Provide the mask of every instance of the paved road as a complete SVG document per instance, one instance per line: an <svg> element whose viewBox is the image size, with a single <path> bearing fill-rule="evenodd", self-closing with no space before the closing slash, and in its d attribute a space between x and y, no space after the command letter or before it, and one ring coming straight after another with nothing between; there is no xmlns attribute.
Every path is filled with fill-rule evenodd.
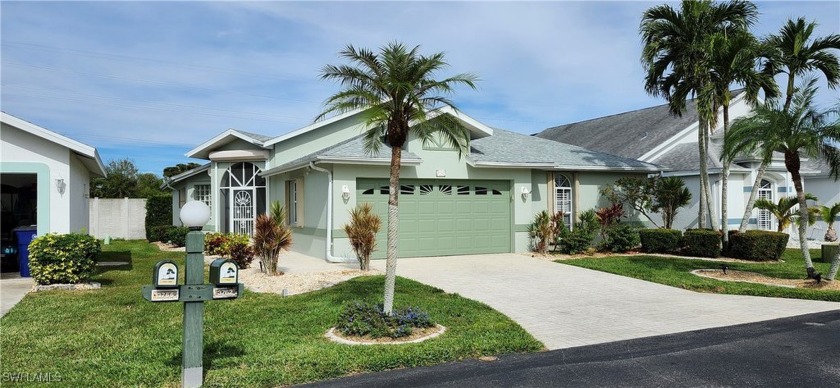
<svg viewBox="0 0 840 388"><path fill-rule="evenodd" d="M421 368L395 370L361 375L313 384L313 387L540 387L721 387L725 386L798 387L840 387L840 314L840 310L736 326L697 331L531 354L500 356L497 361L484 362L473 360Z"/></svg>
<svg viewBox="0 0 840 388"><path fill-rule="evenodd" d="M754 322L810 313L840 309L840 303L700 293L597 271L555 263L519 254L486 255L399 259L397 274L485 303L513 319L551 350ZM371 265L384 270L384 260L376 260Z"/></svg>

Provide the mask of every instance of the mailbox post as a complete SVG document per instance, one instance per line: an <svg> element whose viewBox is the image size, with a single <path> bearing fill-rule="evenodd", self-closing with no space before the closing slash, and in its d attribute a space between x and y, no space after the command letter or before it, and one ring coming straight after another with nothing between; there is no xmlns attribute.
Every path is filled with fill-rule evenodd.
<svg viewBox="0 0 840 388"><path fill-rule="evenodd" d="M172 260L164 260L156 264L153 276L153 284L143 286L143 298L153 302L165 302L180 301L184 303L183 329L182 387L200 387L203 382L203 323L204 301L219 299L234 299L241 295L244 287L238 280L238 266L232 261L221 259L215 260L211 266L211 284L204 284L204 236L201 230L210 218L210 210L203 202L189 201L181 210L180 216L184 225L190 228L186 238L186 252L185 281L183 285L177 285L178 273L177 265Z"/></svg>

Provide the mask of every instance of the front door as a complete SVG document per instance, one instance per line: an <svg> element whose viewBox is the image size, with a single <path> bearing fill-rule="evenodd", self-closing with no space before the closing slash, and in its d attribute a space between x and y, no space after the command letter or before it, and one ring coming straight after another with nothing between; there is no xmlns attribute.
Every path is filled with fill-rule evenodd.
<svg viewBox="0 0 840 388"><path fill-rule="evenodd" d="M231 224L230 228L233 233L240 234L252 235L254 225L254 221L256 213L256 202L254 196L254 189L233 189L231 199L232 202L230 206L232 210Z"/></svg>

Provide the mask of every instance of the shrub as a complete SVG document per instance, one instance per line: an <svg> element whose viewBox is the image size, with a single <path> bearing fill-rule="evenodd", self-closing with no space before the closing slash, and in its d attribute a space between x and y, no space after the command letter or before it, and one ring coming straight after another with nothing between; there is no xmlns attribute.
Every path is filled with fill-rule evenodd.
<svg viewBox="0 0 840 388"><path fill-rule="evenodd" d="M534 251L541 254L545 254L547 252L548 246L552 238L552 222L551 217L545 210L535 214L534 220L528 227L528 231L529 237L533 242Z"/></svg>
<svg viewBox="0 0 840 388"><path fill-rule="evenodd" d="M382 304L376 305L356 301L347 305L340 314L336 327L343 335L376 338L381 338L385 337L398 338L411 335L414 328L427 328L434 326L427 312L415 307L411 307L403 310L393 310L392 315L384 314Z"/></svg>
<svg viewBox="0 0 840 388"><path fill-rule="evenodd" d="M168 242L169 238L169 230L175 227L171 225L157 225L152 227L151 226L151 231L147 235L147 239L151 242L159 241L162 242Z"/></svg>
<svg viewBox="0 0 840 388"><path fill-rule="evenodd" d="M674 253L679 249L682 241L682 232L678 230L656 228L652 229L642 229L638 231L643 252L654 253Z"/></svg>
<svg viewBox="0 0 840 388"><path fill-rule="evenodd" d="M602 239L604 240L608 239L607 234L608 230L619 223L620 219L624 214L623 206L619 203L614 203L609 207L601 208L595 212L600 228L600 234Z"/></svg>
<svg viewBox="0 0 840 388"><path fill-rule="evenodd" d="M715 258L720 256L721 250L721 234L717 231L709 229L688 229L683 236L683 249L682 254L689 256L706 257Z"/></svg>
<svg viewBox="0 0 840 388"><path fill-rule="evenodd" d="M96 260L101 250L100 242L93 237L83 234L72 233L70 234L49 234L34 238L29 246L29 262L31 275L36 282L41 285L60 283L78 283L87 281L94 272Z"/></svg>
<svg viewBox="0 0 840 388"><path fill-rule="evenodd" d="M577 228L571 231L566 230L562 234L558 242L560 252L567 254L577 254L586 251L590 246L594 238L594 234L591 232L583 228Z"/></svg>
<svg viewBox="0 0 840 388"><path fill-rule="evenodd" d="M788 234L784 233L758 230L750 230L744 233L734 233L730 234L730 246L729 250L732 257L748 260L755 260L759 261L768 260L779 260L784 252L789 238Z"/></svg>
<svg viewBox="0 0 840 388"><path fill-rule="evenodd" d="M370 257L376 246L376 233L380 231L381 221L379 216L373 213L373 209L371 203L363 203L356 206L356 208L350 211L350 222L344 225L344 229L350 241L351 246L355 253L360 264L360 269L365 271L369 269L370 261Z"/></svg>
<svg viewBox="0 0 840 388"><path fill-rule="evenodd" d="M604 243L604 248L613 252L625 252L634 249L640 245L639 230L627 224L618 224L606 229L606 237Z"/></svg>
<svg viewBox="0 0 840 388"><path fill-rule="evenodd" d="M242 243L241 241L237 241L229 245L227 253L232 261L234 261L240 269L248 268L252 262L255 256L255 250L247 243Z"/></svg>
<svg viewBox="0 0 840 388"><path fill-rule="evenodd" d="M204 248L205 252L209 255L223 255L227 253L223 249L228 240L228 235L221 233L207 233L204 237Z"/></svg>
<svg viewBox="0 0 840 388"><path fill-rule="evenodd" d="M181 226L182 227L171 226L166 230L167 241L172 244L178 247L182 247L185 246L187 233L189 233L189 228Z"/></svg>
<svg viewBox="0 0 840 388"><path fill-rule="evenodd" d="M146 236L149 241L161 241L159 235L156 239L151 229L156 226L171 226L173 223L172 216L173 212L172 197L171 195L159 195L148 198L146 202L146 211L145 226Z"/></svg>
<svg viewBox="0 0 840 388"><path fill-rule="evenodd" d="M277 275L283 273L277 271L277 267L280 253L283 249L288 249L292 243L292 236L290 228L286 224L286 215L284 209L277 200L271 203L270 214L265 214L258 216L255 222L254 235L254 250L260 257L263 264L263 268L266 273L270 275Z"/></svg>

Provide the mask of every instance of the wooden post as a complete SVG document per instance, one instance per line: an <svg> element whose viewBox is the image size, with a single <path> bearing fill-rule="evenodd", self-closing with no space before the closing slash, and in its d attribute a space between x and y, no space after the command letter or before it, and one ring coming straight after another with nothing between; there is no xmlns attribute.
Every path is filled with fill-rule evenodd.
<svg viewBox="0 0 840 388"><path fill-rule="evenodd" d="M200 387L203 382L203 300L184 301L183 334L182 379L182 387ZM186 246L185 287L189 288L192 285L202 285L204 281L204 262L203 257L204 237L199 228L190 231L187 235Z"/></svg>

